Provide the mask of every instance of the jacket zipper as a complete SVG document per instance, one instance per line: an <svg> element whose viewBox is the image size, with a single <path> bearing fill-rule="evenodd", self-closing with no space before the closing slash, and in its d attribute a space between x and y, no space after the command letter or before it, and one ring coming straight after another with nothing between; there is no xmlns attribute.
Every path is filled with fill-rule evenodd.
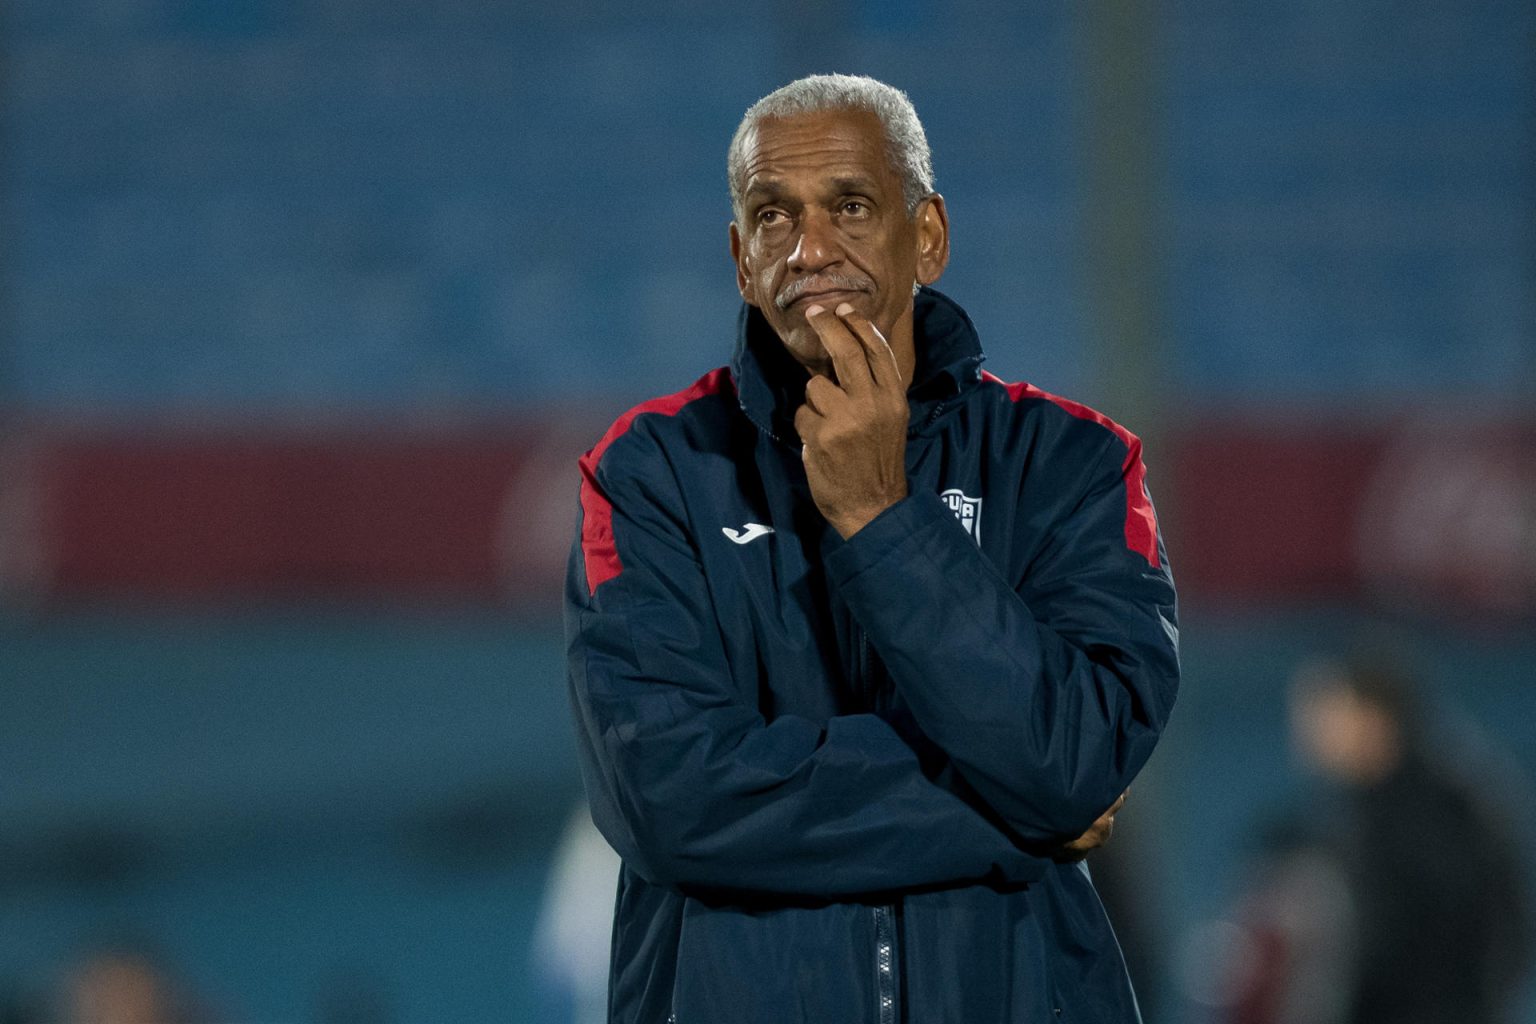
<svg viewBox="0 0 1536 1024"><path fill-rule="evenodd" d="M878 1024L897 1024L897 987L895 953L895 938L893 920L894 908L889 906L872 907L876 940L876 974L878 1005Z"/></svg>
<svg viewBox="0 0 1536 1024"><path fill-rule="evenodd" d="M871 908L875 934L875 970L878 1024L898 1024L894 905L885 905ZM868 637L862 628L855 623L858 645L858 674L859 688L869 709L874 711L877 695L877 682L872 666Z"/></svg>
<svg viewBox="0 0 1536 1024"><path fill-rule="evenodd" d="M855 624L859 644L858 671L859 689L867 710L874 711L876 702L876 683L873 677L870 658L870 647L867 635L859 625Z"/></svg>

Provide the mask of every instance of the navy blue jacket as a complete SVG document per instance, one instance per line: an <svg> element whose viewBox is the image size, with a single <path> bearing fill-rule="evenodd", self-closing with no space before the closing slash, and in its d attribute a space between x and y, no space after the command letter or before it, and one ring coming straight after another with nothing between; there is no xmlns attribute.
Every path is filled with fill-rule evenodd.
<svg viewBox="0 0 1536 1024"><path fill-rule="evenodd" d="M735 360L682 392L632 409L582 459L581 524L566 587L570 681L583 773L595 823L622 857L613 941L609 1019L620 1024L1129 1023L1140 1019L1115 939L1083 865L1053 861L1050 850L1084 832L1129 784L1148 758L1173 704L1178 674L1174 595L1134 436L1087 408L982 373L979 339L962 309L927 288L915 300L916 361L906 462L911 494L844 542L813 505L791 420L806 379L757 311L744 308Z"/></svg>

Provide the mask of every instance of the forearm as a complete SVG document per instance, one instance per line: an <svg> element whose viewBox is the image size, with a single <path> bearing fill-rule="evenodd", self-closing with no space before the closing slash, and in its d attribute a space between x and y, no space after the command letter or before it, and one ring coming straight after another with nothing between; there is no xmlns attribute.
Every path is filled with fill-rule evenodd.
<svg viewBox="0 0 1536 1024"><path fill-rule="evenodd" d="M736 681L712 633L689 614L690 601L669 594L667 615L651 614L653 589L664 585L648 566L633 565L592 601L571 587L568 614L570 683L583 771L596 824L632 868L652 883L711 892L761 893L815 899L836 898L918 887L1034 880L1045 867L969 804L926 777L917 757L890 725L871 714L834 717L824 724L790 714L767 721L744 695L756 686ZM669 587L688 577L682 565L664 577Z"/></svg>
<svg viewBox="0 0 1536 1024"><path fill-rule="evenodd" d="M1166 592L1171 617L1171 591L1160 574L1138 581L1107 569L1103 580L1084 573L1035 608L1009 585L934 497L918 494L890 510L830 556L828 564L836 586L861 623L924 734L941 749L971 789L1022 841L1045 844L1077 837L1122 793L1150 754L1167 715L1176 673L1176 654L1158 600Z"/></svg>
<svg viewBox="0 0 1536 1024"><path fill-rule="evenodd" d="M740 720L726 724L709 715L689 719L656 735L623 737L611 729L584 734L580 743L595 822L632 868L649 881L687 891L819 899L843 898L919 887L990 882L1020 883L1038 878L1044 865L1018 848L965 803L924 778L915 759L885 723L868 714L834 719L823 729L804 719L782 718L768 725Z"/></svg>

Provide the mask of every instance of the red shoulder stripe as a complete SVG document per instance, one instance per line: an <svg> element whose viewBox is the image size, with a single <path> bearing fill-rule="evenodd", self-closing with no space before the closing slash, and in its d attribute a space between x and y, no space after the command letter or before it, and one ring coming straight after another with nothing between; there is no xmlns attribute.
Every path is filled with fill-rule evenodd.
<svg viewBox="0 0 1536 1024"><path fill-rule="evenodd" d="M1128 447L1122 467L1126 488L1126 514L1124 532L1127 547L1143 556L1154 569L1159 566L1155 513L1145 483L1145 467L1142 461L1140 439L1130 431L1092 408L1047 392L1023 382L1013 383L1005 382L989 372L983 370L983 378L990 382L1003 385L1014 402L1026 399L1043 399L1049 401L1075 417L1096 423L1109 429Z"/></svg>
<svg viewBox="0 0 1536 1024"><path fill-rule="evenodd" d="M675 415L688 404L700 398L726 391L731 385L727 369L723 367L710 372L683 391L644 402L620 416L597 444L577 461L582 475L580 498L583 513L582 546L589 592L594 593L599 585L619 575L623 571L612 532L612 505L596 483L596 470L607 448L628 430L636 417L645 414Z"/></svg>

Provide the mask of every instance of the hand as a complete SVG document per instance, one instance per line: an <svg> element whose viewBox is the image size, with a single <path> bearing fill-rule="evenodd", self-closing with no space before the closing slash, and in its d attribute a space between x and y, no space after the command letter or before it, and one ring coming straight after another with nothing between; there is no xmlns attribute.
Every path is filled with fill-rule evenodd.
<svg viewBox="0 0 1536 1024"><path fill-rule="evenodd" d="M1106 844L1109 840L1113 830L1115 815L1123 806L1128 795L1128 789L1080 837L1062 846L1056 856L1058 861L1073 862L1084 859L1089 852Z"/></svg>
<svg viewBox="0 0 1536 1024"><path fill-rule="evenodd" d="M836 381L818 373L807 382L805 403L796 412L794 422L802 442L802 455L813 498L824 517L846 539L890 506L908 496L905 468L906 430L909 416L905 384L890 346L875 326L844 302L834 313L814 304L806 309L807 319L830 356Z"/></svg>

